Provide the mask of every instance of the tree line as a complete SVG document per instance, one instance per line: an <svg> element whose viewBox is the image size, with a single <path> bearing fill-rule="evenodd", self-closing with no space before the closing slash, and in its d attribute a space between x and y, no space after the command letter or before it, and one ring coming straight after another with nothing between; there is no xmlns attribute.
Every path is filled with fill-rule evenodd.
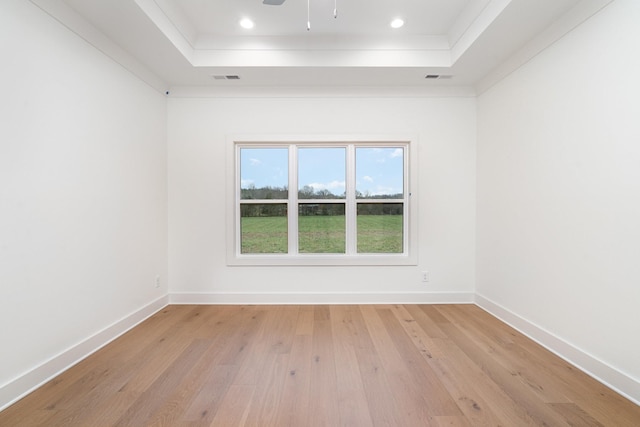
<svg viewBox="0 0 640 427"><path fill-rule="evenodd" d="M345 203L308 203L300 202L298 212L299 216L337 216L345 214ZM268 204L241 204L241 217L262 217L287 216L287 203ZM251 187L241 189L241 200L281 200L286 201L288 197L288 187L266 187L260 188ZM403 215L403 203L358 203L357 208L358 215ZM321 199L328 200L345 198L345 194L336 195L325 189L316 190L310 186L305 186L298 193L299 200ZM357 199L399 199L403 197L402 193L390 195L373 195L356 192Z"/></svg>
<svg viewBox="0 0 640 427"><path fill-rule="evenodd" d="M250 186L247 188L241 188L241 199L246 200L267 200L288 199L288 187L274 187L268 186L260 188ZM337 195L326 189L320 189L316 190L312 186L307 185L298 191L298 199L343 199L347 196L345 192ZM384 195L373 195L367 192L363 193L356 190L356 199L403 199L403 193Z"/></svg>

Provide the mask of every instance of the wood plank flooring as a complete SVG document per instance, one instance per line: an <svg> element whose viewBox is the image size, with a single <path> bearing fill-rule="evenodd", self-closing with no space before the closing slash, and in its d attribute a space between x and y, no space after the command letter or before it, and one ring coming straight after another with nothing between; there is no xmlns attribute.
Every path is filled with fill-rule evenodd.
<svg viewBox="0 0 640 427"><path fill-rule="evenodd" d="M640 426L640 407L618 395L501 322L474 305L321 305L317 306L169 306L112 343L0 413L0 426L388 426Z"/></svg>

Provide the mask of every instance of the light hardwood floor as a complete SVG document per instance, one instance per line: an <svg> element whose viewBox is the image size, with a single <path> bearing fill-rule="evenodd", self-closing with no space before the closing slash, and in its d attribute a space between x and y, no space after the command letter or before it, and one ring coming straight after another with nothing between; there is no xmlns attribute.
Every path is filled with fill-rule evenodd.
<svg viewBox="0 0 640 427"><path fill-rule="evenodd" d="M340 305L336 306L170 306L22 400L0 413L0 426L436 426L640 426L640 407L620 396L473 305Z"/></svg>

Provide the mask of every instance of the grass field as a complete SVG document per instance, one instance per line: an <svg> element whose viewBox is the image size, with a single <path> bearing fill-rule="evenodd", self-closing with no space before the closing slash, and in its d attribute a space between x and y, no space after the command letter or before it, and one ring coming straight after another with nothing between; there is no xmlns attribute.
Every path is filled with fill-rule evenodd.
<svg viewBox="0 0 640 427"><path fill-rule="evenodd" d="M403 215L359 215L357 218L357 247L358 253L402 253L403 249Z"/></svg>
<svg viewBox="0 0 640 427"><path fill-rule="evenodd" d="M358 253L402 253L403 245L403 226L402 215L359 215L357 221L357 241ZM345 216L315 216L299 216L299 253L345 253ZM241 223L242 245L241 252L247 254L272 253L287 253L287 218L283 216L277 217L243 217Z"/></svg>
<svg viewBox="0 0 640 427"><path fill-rule="evenodd" d="M288 242L287 221L287 216L276 216L272 217L245 217L241 218L241 253L253 254L268 253L287 253Z"/></svg>
<svg viewBox="0 0 640 427"><path fill-rule="evenodd" d="M346 244L345 229L345 215L333 216L314 216L299 216L298 223L299 233L298 244L300 253L345 253Z"/></svg>

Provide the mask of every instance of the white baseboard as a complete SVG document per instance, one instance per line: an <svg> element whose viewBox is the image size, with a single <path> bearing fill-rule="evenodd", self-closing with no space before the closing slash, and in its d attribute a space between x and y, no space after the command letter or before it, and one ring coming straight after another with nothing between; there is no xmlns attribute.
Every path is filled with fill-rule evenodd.
<svg viewBox="0 0 640 427"><path fill-rule="evenodd" d="M571 344L559 337L514 313L500 305L476 293L475 303L480 307L517 330L592 377L640 406L640 382Z"/></svg>
<svg viewBox="0 0 640 427"><path fill-rule="evenodd" d="M163 296L102 330L24 374L0 387L0 411L4 409L92 354L163 308L168 304L169 296Z"/></svg>
<svg viewBox="0 0 640 427"><path fill-rule="evenodd" d="M398 293L223 293L170 293L169 298L170 304L298 304L437 304L455 304L474 303L474 293L470 292Z"/></svg>

